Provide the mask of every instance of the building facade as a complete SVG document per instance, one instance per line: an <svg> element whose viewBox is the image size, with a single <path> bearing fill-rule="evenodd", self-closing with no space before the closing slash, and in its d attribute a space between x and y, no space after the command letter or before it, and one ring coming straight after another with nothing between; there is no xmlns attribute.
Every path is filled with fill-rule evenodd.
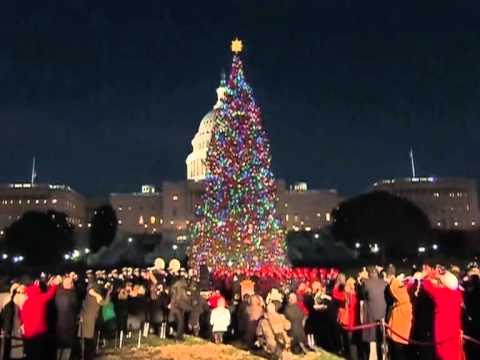
<svg viewBox="0 0 480 360"><path fill-rule="evenodd" d="M374 183L371 189L373 191L385 191L409 200L423 210L430 220L432 227L447 230L471 230L479 227L480 219L480 215L478 201L477 186L475 180L466 178L449 178L422 177L418 178L385 179Z"/></svg>
<svg viewBox="0 0 480 360"><path fill-rule="evenodd" d="M82 227L87 223L86 204L84 197L66 185L38 184L24 183L0 184L0 229L2 231L12 223L20 218L25 213L31 211L46 212L50 210L66 213L68 222L77 227Z"/></svg>
<svg viewBox="0 0 480 360"><path fill-rule="evenodd" d="M118 229L124 233L133 235L152 234L160 234L178 242L182 242L187 240L188 227L190 223L194 218L194 213L196 205L200 202L200 198L203 192L203 183L187 180L188 181L168 182L164 182L161 187L161 191L157 191L155 187L151 185L142 185L142 192L134 193L126 193L122 194L114 193L110 195L110 203L116 212L119 224Z"/></svg>
<svg viewBox="0 0 480 360"><path fill-rule="evenodd" d="M284 181L277 181L277 192L278 198L277 209L278 213L281 218L286 230L319 229L330 224L332 220L331 217L332 210L336 208L342 200L335 189L321 190L309 189L306 182L297 183L287 188Z"/></svg>

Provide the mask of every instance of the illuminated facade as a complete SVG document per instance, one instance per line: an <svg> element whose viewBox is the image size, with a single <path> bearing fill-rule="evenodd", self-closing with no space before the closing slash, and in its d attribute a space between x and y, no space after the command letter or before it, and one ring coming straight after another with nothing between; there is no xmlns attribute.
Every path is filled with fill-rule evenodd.
<svg viewBox="0 0 480 360"><path fill-rule="evenodd" d="M385 191L409 200L423 210L430 220L432 228L451 230L470 230L479 226L480 218L480 214L478 204L477 186L475 180L464 178L448 178L422 177L420 178L385 179L374 183L371 189L373 191Z"/></svg>
<svg viewBox="0 0 480 360"><path fill-rule="evenodd" d="M296 183L288 189L282 180L277 183L277 192L278 198L277 209L278 213L282 220L284 225L287 230L318 229L330 224L332 220L331 217L332 210L336 208L342 200L335 189L324 190L308 189L307 183Z"/></svg>
<svg viewBox="0 0 480 360"><path fill-rule="evenodd" d="M178 242L182 242L187 240L187 228L193 218L195 206L199 201L203 190L203 184L192 181L181 181L177 182L163 182L161 192L157 192L153 186L142 186L142 192L136 193L126 193L122 194L114 193L110 195L110 203L116 212L119 224L118 229L124 233L136 235L147 234L160 234Z"/></svg>
<svg viewBox="0 0 480 360"><path fill-rule="evenodd" d="M2 231L13 222L19 219L25 212L32 211L46 212L49 210L66 213L68 221L77 227L82 227L86 225L86 202L84 197L66 185L38 184L20 183L0 185L0 228Z"/></svg>

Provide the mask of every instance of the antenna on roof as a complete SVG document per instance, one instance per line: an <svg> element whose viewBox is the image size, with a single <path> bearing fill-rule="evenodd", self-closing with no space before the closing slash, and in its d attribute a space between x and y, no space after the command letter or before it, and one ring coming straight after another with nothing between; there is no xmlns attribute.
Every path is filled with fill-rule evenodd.
<svg viewBox="0 0 480 360"><path fill-rule="evenodd" d="M35 183L37 175L36 170L36 158L34 155L32 165L31 182L32 187Z"/></svg>
<svg viewBox="0 0 480 360"><path fill-rule="evenodd" d="M416 178L415 163L413 149L412 147L410 150L409 156L410 154L411 166L412 174L412 178Z"/></svg>

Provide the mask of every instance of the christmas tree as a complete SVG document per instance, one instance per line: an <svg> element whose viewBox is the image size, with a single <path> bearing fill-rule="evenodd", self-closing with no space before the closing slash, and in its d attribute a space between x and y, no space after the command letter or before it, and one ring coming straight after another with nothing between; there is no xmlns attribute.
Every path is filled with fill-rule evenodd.
<svg viewBox="0 0 480 360"><path fill-rule="evenodd" d="M216 109L215 123L207 154L206 165L207 169L206 190L197 212L198 219L192 226L192 244L189 249L190 266L196 268L203 264L214 268L243 269L258 269L268 266L278 267L287 265L285 238L281 222L275 214L276 190L273 173L270 168L271 159L268 139L261 122L260 109L256 103L251 88L245 80L242 62L239 55L242 49L242 42L237 39L232 42L233 62L222 104Z"/></svg>

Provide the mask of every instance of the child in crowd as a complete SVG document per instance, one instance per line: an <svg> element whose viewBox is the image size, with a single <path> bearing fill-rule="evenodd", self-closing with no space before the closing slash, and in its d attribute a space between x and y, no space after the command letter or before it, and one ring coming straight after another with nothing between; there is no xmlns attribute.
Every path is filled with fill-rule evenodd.
<svg viewBox="0 0 480 360"><path fill-rule="evenodd" d="M225 300L223 297L219 297L217 303L217 307L211 311L210 323L212 326L212 330L214 338L214 342L217 344L219 343L223 343L223 336L227 329L230 324L231 318L230 312L226 307Z"/></svg>

